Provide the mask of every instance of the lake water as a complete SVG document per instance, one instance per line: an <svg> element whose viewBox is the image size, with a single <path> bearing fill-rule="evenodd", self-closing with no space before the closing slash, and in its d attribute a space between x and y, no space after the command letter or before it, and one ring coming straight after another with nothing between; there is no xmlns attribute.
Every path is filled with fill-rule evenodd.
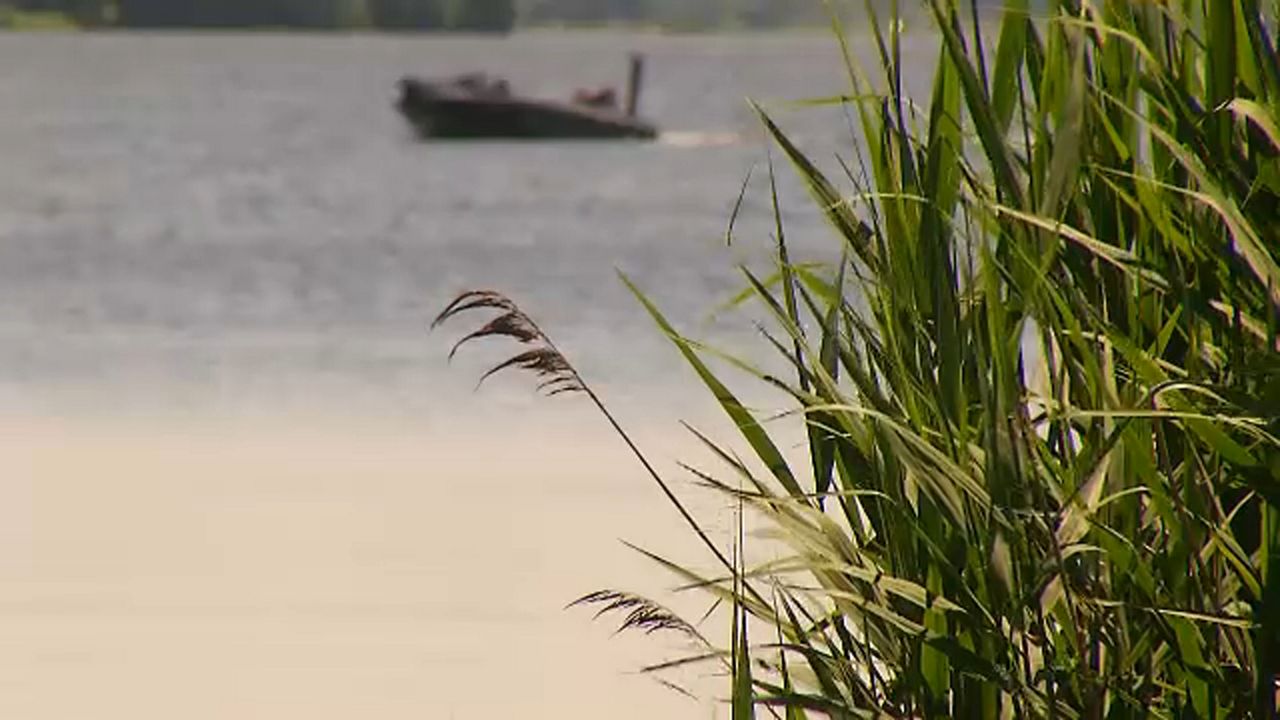
<svg viewBox="0 0 1280 720"><path fill-rule="evenodd" d="M610 636L611 627L563 605L601 586L642 590L696 612L700 603L662 594L673 582L620 545L622 538L706 565L671 510L582 398L536 399L528 377L498 378L477 394L473 383L502 347L469 347L449 366L443 358L466 323L428 335L428 319L460 289L501 288L530 310L673 478L676 458L702 460L677 424L683 418L717 427L714 407L614 274L624 270L690 333L734 349L758 347L748 318L710 316L742 283L735 262L762 263L770 248L764 143L745 98L778 108L780 122L826 163L851 146L840 109L787 110L778 103L845 91L836 44L823 34L731 37L529 33L503 39L277 35L0 35L0 717L45 720L436 718L630 718L723 716L716 681L694 673L687 681L707 689L695 703L633 672L642 664L672 656L658 640ZM402 73L501 72L518 90L551 97L623 79L629 50L648 56L642 111L667 132L659 143L418 144L389 105ZM795 183L783 177L788 236L800 258L830 258L833 244ZM733 248L722 237L740 184L756 165ZM930 53L907 42L927 76ZM713 524L730 516L711 502L705 508Z"/></svg>

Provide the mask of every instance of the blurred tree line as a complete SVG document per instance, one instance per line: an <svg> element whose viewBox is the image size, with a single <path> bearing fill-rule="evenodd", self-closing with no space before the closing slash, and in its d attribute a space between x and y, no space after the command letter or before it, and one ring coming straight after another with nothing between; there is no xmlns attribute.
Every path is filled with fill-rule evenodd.
<svg viewBox="0 0 1280 720"><path fill-rule="evenodd" d="M268 27L331 28L360 27L411 30L507 31L518 23L536 25L556 24L587 25L610 23L645 24L684 29L720 27L760 28L824 21L824 9L821 0L0 0L21 10L61 12L83 25L117 25L129 27Z"/></svg>
<svg viewBox="0 0 1280 720"><path fill-rule="evenodd" d="M85 25L115 25L127 27L282 27L319 29L369 26L387 29L423 30L506 31L514 27L516 16L515 0L18 0L14 3L19 10L61 12Z"/></svg>
<svg viewBox="0 0 1280 720"><path fill-rule="evenodd" d="M595 24L609 22L644 23L676 28L694 29L717 27L767 28L800 23L822 22L827 18L822 0L519 0L521 19L531 24L565 23L570 24Z"/></svg>

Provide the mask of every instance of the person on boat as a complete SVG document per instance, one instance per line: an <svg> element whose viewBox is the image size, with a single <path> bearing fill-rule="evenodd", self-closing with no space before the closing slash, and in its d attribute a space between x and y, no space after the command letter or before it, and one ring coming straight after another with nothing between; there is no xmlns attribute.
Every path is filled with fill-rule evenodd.
<svg viewBox="0 0 1280 720"><path fill-rule="evenodd" d="M487 75L482 72L475 72L458 75L452 81L452 83L463 90L473 94L481 94L489 85L489 80Z"/></svg>
<svg viewBox="0 0 1280 720"><path fill-rule="evenodd" d="M457 76L454 80L454 84L470 94L483 98L508 98L511 94L509 83L505 78L499 77L491 79L486 73L479 72Z"/></svg>
<svg viewBox="0 0 1280 720"><path fill-rule="evenodd" d="M573 103L594 108L605 108L616 109L618 104L616 89L607 86L595 89L578 88L573 95Z"/></svg>

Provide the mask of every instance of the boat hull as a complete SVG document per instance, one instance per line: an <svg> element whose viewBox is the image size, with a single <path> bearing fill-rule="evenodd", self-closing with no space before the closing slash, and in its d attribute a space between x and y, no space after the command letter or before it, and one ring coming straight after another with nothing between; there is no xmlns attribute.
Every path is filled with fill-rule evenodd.
<svg viewBox="0 0 1280 720"><path fill-rule="evenodd" d="M405 92L397 103L398 109L422 138L458 139L510 138L515 139L624 139L651 140L657 137L656 128L645 122L618 112L563 103L538 101L515 97L474 97L461 94Z"/></svg>

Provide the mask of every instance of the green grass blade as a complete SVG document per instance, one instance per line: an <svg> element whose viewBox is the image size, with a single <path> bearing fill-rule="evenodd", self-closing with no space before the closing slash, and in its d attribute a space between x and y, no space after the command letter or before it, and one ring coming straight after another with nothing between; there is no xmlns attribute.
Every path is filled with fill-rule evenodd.
<svg viewBox="0 0 1280 720"><path fill-rule="evenodd" d="M785 489L794 496L802 496L804 492L778 448L758 422L738 399L718 378L699 357L690 342L678 333L652 301L624 275L620 274L622 281L641 303L661 330L676 346L684 358L712 393L716 400L766 467Z"/></svg>

